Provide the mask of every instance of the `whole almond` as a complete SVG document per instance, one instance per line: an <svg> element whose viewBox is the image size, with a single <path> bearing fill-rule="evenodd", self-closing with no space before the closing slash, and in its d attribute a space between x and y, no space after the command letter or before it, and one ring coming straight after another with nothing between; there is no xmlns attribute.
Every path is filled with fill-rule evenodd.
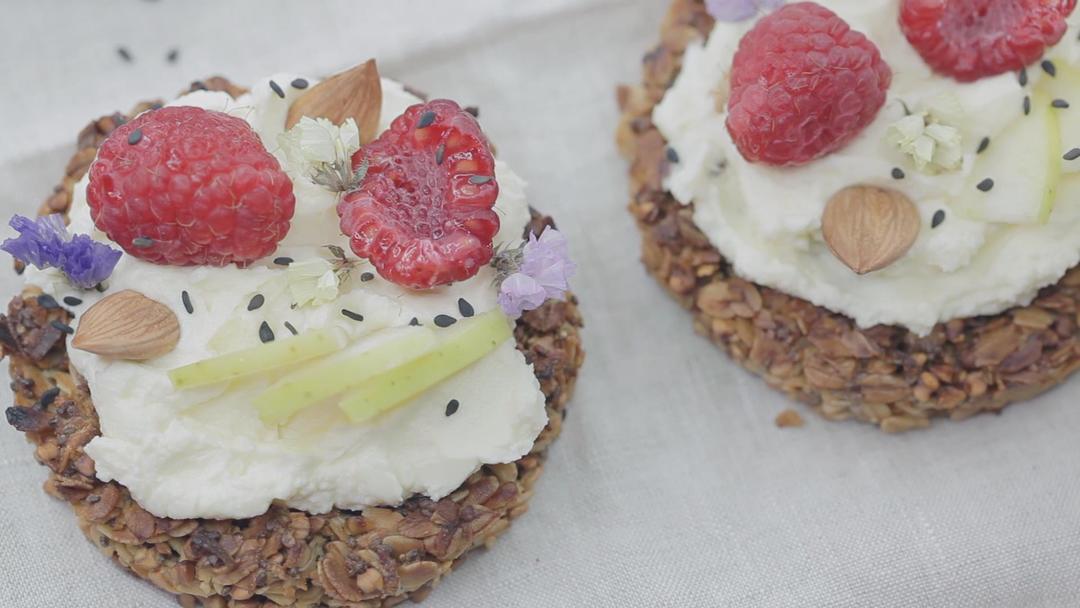
<svg viewBox="0 0 1080 608"><path fill-rule="evenodd" d="M358 126L361 144L370 142L377 135L382 102L381 82L375 60L371 60L330 77L313 86L290 106L286 120L286 129L292 128L304 115L313 118L326 118L335 124L340 124L352 117Z"/></svg>
<svg viewBox="0 0 1080 608"><path fill-rule="evenodd" d="M83 314L71 343L72 347L99 355L131 360L145 360L171 352L177 345L180 335L179 322L174 312L168 307L133 290L124 290L108 296L96 303Z"/></svg>
<svg viewBox="0 0 1080 608"><path fill-rule="evenodd" d="M903 194L894 190L864 185L855 185L839 191L828 201L822 219L822 231L824 239L833 254L854 272L860 275L878 270L891 264L904 255L916 240L921 226L921 218L915 205Z"/></svg>

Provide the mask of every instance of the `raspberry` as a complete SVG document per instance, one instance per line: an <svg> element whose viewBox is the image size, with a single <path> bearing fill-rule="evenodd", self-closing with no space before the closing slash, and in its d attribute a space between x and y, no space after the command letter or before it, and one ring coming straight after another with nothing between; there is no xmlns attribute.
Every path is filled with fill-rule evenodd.
<svg viewBox="0 0 1080 608"><path fill-rule="evenodd" d="M871 122L884 104L892 73L874 44L831 11L811 1L788 5L762 18L740 41L730 73L730 93L726 126L740 152L748 161L780 166L790 166L804 164L835 151L847 144Z"/></svg>
<svg viewBox="0 0 1080 608"><path fill-rule="evenodd" d="M231 263L242 266L273 253L278 242L287 234L295 205L292 183L249 125L239 118L194 107L177 106L147 112L115 130L103 143L91 168L87 197L93 223L130 255L157 264L222 266Z"/></svg>
<svg viewBox="0 0 1080 608"><path fill-rule="evenodd" d="M900 26L907 39L933 70L964 82L1019 69L1038 60L1046 48L1058 42L1068 28L1065 19L1075 8L1077 0L903 0L900 13Z"/></svg>
<svg viewBox="0 0 1080 608"><path fill-rule="evenodd" d="M499 190L494 174L494 159L488 142L475 119L451 100L436 100L412 106L393 121L389 129L353 156L354 170L367 163L367 173L357 189L346 195L338 206L342 232L350 237L351 250L358 256L369 259L385 279L413 289L424 289L473 277L493 256L492 240L499 228L499 219L493 209Z"/></svg>

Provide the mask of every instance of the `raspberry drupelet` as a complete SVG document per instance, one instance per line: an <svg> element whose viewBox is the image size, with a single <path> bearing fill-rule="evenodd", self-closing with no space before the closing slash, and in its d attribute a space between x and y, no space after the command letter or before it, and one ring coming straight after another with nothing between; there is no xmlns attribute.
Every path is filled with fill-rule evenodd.
<svg viewBox="0 0 1080 608"><path fill-rule="evenodd" d="M223 266L232 263L243 266L273 253L279 241L287 235L295 205L292 183L246 121L220 112L178 105L146 112L113 132L103 143L90 170L87 199L94 225L130 255L154 263L179 266L194 265Z"/></svg>
<svg viewBox="0 0 1080 608"><path fill-rule="evenodd" d="M874 44L833 12L813 2L801 2L785 6L759 20L741 40L733 60L726 126L740 152L747 161L779 166L792 166L804 164L840 149L869 125L884 104L892 73Z"/></svg>
<svg viewBox="0 0 1080 608"><path fill-rule="evenodd" d="M1077 0L903 0L900 15L900 26L911 45L934 71L965 82L1020 69L1037 61L1048 47L1060 41L1067 29L1066 18L1075 8Z"/></svg>
<svg viewBox="0 0 1080 608"><path fill-rule="evenodd" d="M475 118L450 100L435 100L410 107L393 121L389 129L353 156L353 167L359 169L366 164L366 174L356 190L346 194L338 206L341 231L350 238L351 249L358 256L369 259L385 279L413 289L425 289L471 278L493 257L493 239L501 226L493 207L500 191L494 175L494 158L488 142Z"/></svg>

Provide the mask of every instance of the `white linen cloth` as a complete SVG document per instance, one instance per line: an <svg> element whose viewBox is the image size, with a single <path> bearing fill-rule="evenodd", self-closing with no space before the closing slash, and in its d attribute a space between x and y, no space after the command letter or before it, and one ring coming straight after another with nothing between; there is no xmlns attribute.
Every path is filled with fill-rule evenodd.
<svg viewBox="0 0 1080 608"><path fill-rule="evenodd" d="M625 168L613 145L615 82L637 82L640 55L655 43L666 0L435 0L334 2L127 0L88 2L3 2L0 20L0 117L0 218L33 211L61 175L77 131L93 117L131 106L136 100L173 94L192 80L218 72L242 83L281 69L321 75L375 55L384 73L433 94L481 106L481 121L504 157L531 182L531 202L559 219L581 269L574 283L586 316L588 360L561 439L555 446L530 510L491 550L472 558L437 588L425 605L438 607L819 606L1074 606L1080 604L1080 379L1006 413L892 437L857 423L828 423L808 413L805 428L779 430L772 418L791 403L743 371L691 330L690 318L647 277L638 263L638 236L625 210ZM40 487L46 475L19 432L0 424L0 607L24 608L170 607L174 600L104 560L77 529L68 506L45 496ZM0 260L0 297L5 303L20 283ZM134 56L130 64L117 57L120 44ZM180 60L168 65L164 56L175 46ZM0 406L12 402L4 381Z"/></svg>

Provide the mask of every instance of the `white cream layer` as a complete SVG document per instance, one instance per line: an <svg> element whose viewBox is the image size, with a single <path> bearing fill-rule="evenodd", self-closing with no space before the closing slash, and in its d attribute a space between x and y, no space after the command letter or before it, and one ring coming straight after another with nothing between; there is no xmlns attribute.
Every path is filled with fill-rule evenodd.
<svg viewBox="0 0 1080 608"><path fill-rule="evenodd" d="M1007 225L968 219L955 209L956 197L979 170L978 144L983 137L993 138L1019 119L1024 96L1046 76L1036 65L1028 70L1031 84L1024 90L1013 72L965 84L933 74L903 36L897 23L899 0L817 0L875 42L894 74L887 103L872 124L848 146L820 160L795 168L777 168L747 162L737 151L725 127L726 112L716 110L715 93L726 89L731 62L740 38L754 23L717 23L706 42L689 44L680 75L652 114L655 123L679 156L664 184L682 204L694 203L694 221L743 277L797 296L854 318L861 327L897 323L923 335L937 322L996 312L1031 301L1041 287L1056 282L1080 257L1080 182L1063 180L1054 211L1046 224ZM870 184L899 190L916 202L924 223L918 239L907 255L885 269L858 277L831 254L821 237L820 220L827 201L837 191L852 184ZM916 110L945 91L957 96L966 116L958 126L964 135L965 159L960 171L935 175L922 174L884 138L888 125L904 115L902 101ZM1075 14L1061 43L1050 54L1076 65L1080 56ZM930 220L938 209L946 212L945 222L931 230ZM907 177L899 181L890 177L893 167L903 167ZM1080 112L1080 100L1074 100L1070 112ZM1016 154L1039 154L1043 151L1017 150ZM1080 142L1063 142L1066 151Z"/></svg>
<svg viewBox="0 0 1080 608"><path fill-rule="evenodd" d="M293 178L297 203L291 231L273 256L249 269L157 266L125 254L109 281L109 293L132 288L173 308L181 324L181 340L174 352L144 363L108 359L71 348L70 359L89 384L103 433L86 447L102 480L115 480L125 485L140 504L155 515L177 518L238 518L262 514L274 500L317 514L335 507L355 509L373 505L393 505L416 493L437 499L453 491L482 464L511 462L527 453L546 423L545 400L531 367L510 341L471 367L404 406L365 424L350 424L331 401L300 413L280 429L267 427L258 418L251 398L274 378L265 377L200 390L174 391L166 375L168 369L259 343L258 328L265 320L280 339L288 339L287 321L300 331L334 326L347 334L355 350L368 349L414 318L429 326L437 313L459 317L458 298L465 298L479 314L497 306L492 269L485 268L471 280L425 292L408 291L379 278L363 283L358 276L375 270L366 262L354 271L337 300L322 306L291 309L284 270L270 261L284 255L299 262L325 254L324 245L337 244L349 252L348 241L339 231L335 195L291 171L277 145L289 104L303 92L287 86L296 75L278 74L272 78L287 91L284 100L274 94L265 78L237 101L223 93L194 92L171 103L229 112L248 121ZM496 163L500 192L496 206L502 224L495 244L517 243L530 217L522 180L504 163ZM59 298L72 294L86 301L75 310L79 314L103 296L95 292L76 292L53 271L27 271L28 280ZM417 99L396 82L383 80L382 128ZM75 187L70 230L106 240L92 225L86 202L86 178ZM247 304L257 292L266 297L264 306L247 312ZM185 313L180 290L188 291L195 312ZM363 323L342 316L343 307L363 315ZM456 414L444 413L451 398L461 402Z"/></svg>

